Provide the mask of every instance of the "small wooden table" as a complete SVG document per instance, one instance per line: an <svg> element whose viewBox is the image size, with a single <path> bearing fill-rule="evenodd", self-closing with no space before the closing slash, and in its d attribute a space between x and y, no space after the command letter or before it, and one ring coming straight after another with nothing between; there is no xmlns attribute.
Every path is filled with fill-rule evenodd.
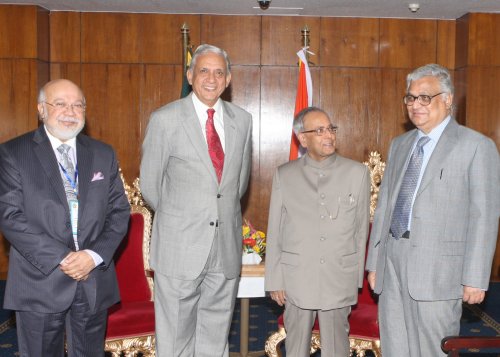
<svg viewBox="0 0 500 357"><path fill-rule="evenodd" d="M241 275L237 297L241 299L240 302L240 352L234 352L230 353L230 357L258 357L265 356L265 350L250 352L248 351L249 337L249 302L250 298L261 297L265 297L264 282L265 265L262 261L259 265L242 265Z"/></svg>

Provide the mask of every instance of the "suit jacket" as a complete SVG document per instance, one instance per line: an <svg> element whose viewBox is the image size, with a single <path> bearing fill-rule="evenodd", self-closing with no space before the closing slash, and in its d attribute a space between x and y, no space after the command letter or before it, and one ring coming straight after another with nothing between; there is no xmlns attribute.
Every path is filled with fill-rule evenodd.
<svg viewBox="0 0 500 357"><path fill-rule="evenodd" d="M59 264L70 252L75 250L72 234L69 209L57 160L44 128L40 126L37 130L18 137L0 146L0 228L11 245L4 307L8 309L33 311L49 313L60 312L68 308L73 301L77 285L76 281L64 274L59 268ZM98 311L108 307L119 300L119 295L112 256L126 232L130 210L118 172L118 167L114 152L110 146L80 134L76 141L76 148L79 177L79 196L78 241L80 249L90 249L100 255L105 262L90 273L89 279L82 281L92 311ZM94 173L100 173L104 176L102 180L92 181Z"/></svg>
<svg viewBox="0 0 500 357"><path fill-rule="evenodd" d="M152 113L143 145L140 180L141 190L144 198L155 211L151 247L151 266L156 272L179 279L192 280L199 276L207 261L217 227L224 273L227 278L239 277L241 266L242 236L242 224L240 200L247 188L251 162L251 115L239 107L227 102L222 102L225 139L225 156L222 177L219 185L216 175L192 100L191 95L165 106Z"/></svg>
<svg viewBox="0 0 500 357"><path fill-rule="evenodd" d="M459 125L453 118L444 130L430 158L415 197L411 220L410 235L411 249L408 264L408 283L410 296L417 300L431 300L457 299L462 297L463 285L485 289L488 288L491 265L496 243L500 210L500 161L498 151L492 140L472 130ZM376 271L375 293L382 293L386 260L386 246L393 212L405 169L405 163L417 135L417 130L415 129L394 139L390 148L387 165L382 182L372 230L366 270Z"/></svg>
<svg viewBox="0 0 500 357"><path fill-rule="evenodd" d="M280 166L274 175L269 216L266 254L265 291L285 290L287 298L292 304L305 309L322 309L326 310L353 305L357 302L358 288L362 287L366 246L369 223L370 178L367 166L336 154L320 162L313 161L308 155Z"/></svg>

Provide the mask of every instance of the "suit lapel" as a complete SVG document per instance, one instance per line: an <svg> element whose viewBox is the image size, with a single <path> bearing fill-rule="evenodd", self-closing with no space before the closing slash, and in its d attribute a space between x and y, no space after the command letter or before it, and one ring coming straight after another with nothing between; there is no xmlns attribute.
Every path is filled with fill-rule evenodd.
<svg viewBox="0 0 500 357"><path fill-rule="evenodd" d="M223 108L223 113L224 131L225 137L224 160L224 167L222 175L221 182L223 182L228 168L234 155L235 150L234 149L236 141L236 126L234 113L230 109L224 102L222 102Z"/></svg>
<svg viewBox="0 0 500 357"><path fill-rule="evenodd" d="M441 173L441 170L446 159L450 153L452 148L457 144L458 140L456 132L458 125L455 120L452 119L443 132L430 158L425 170L421 183L417 192L416 197L426 188L433 179Z"/></svg>
<svg viewBox="0 0 500 357"><path fill-rule="evenodd" d="M78 174L79 213L79 217L82 217L83 210L85 206L88 190L92 175L93 159L93 155L87 143L84 136L78 135L76 142L76 147Z"/></svg>
<svg viewBox="0 0 500 357"><path fill-rule="evenodd" d="M35 155L37 158L58 197L68 213L69 215L69 209L60 171L56 157L50 142L45 132L44 126L42 124L34 134L33 139L37 146L34 151Z"/></svg>
<svg viewBox="0 0 500 357"><path fill-rule="evenodd" d="M180 115L184 117L182 123L187 135L197 153L213 178L217 183L217 177L212 162L208 153L208 147L201 131L206 129L200 127L200 122L198 118L191 97L192 94L183 99L181 113Z"/></svg>

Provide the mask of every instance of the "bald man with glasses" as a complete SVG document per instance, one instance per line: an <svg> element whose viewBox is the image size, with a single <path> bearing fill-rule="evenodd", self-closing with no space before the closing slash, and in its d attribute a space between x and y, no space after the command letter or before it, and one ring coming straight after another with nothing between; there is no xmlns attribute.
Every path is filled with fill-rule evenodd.
<svg viewBox="0 0 500 357"><path fill-rule="evenodd" d="M298 113L294 121L294 130L302 146L307 149L307 153L299 159L280 166L274 174L269 216L266 258L265 289L280 306L285 305L284 322L287 333L286 351L287 357L304 357L309 355L312 328L317 315L321 332L321 353L322 357L349 356L349 325L347 319L352 305L357 303L358 291L363 282L365 252L369 221L370 176L366 166L338 155L335 151L337 127L332 124L327 114L319 108L309 107Z"/></svg>
<svg viewBox="0 0 500 357"><path fill-rule="evenodd" d="M369 284L379 296L379 318L381 337L381 346L384 356L435 357L447 355L440 348L441 339L447 335L459 335L462 301L471 304L481 303L488 288L491 266L497 238L500 209L500 159L495 143L484 135L458 124L453 117L453 86L449 70L436 64L429 64L415 70L407 76L407 92L403 99L410 119L416 128L394 139L390 148L372 228L367 264Z"/></svg>

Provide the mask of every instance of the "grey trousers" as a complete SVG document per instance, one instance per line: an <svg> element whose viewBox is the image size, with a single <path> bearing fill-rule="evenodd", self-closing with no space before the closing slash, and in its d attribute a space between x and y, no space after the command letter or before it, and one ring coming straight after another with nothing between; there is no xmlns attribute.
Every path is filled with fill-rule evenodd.
<svg viewBox="0 0 500 357"><path fill-rule="evenodd" d="M156 357L225 357L229 356L228 336L236 297L239 279L228 279L224 276L220 259L218 255L218 243L216 237L204 270L195 280L180 280L160 274L155 274L155 313L156 335Z"/></svg>
<svg viewBox="0 0 500 357"><path fill-rule="evenodd" d="M446 336L459 334L462 309L462 301L458 299L437 301L417 301L410 296L408 288L408 279L412 278L408 274L407 265L409 253L411 246L411 239L402 239L396 240L390 236L387 245L387 260L384 278L384 284L382 292L379 298L379 323L381 338L381 349L384 357L397 357L401 356L416 357L434 357L447 356L440 348L441 339Z"/></svg>
<svg viewBox="0 0 500 357"><path fill-rule="evenodd" d="M349 357L349 340L348 336L349 332L348 316L351 310L351 306L342 308L329 310L314 310L302 309L292 304L287 301L284 316L284 323L287 335L285 343L286 353L287 357L308 357L310 353L312 330L316 316L318 316L320 328L321 346L321 357Z"/></svg>

